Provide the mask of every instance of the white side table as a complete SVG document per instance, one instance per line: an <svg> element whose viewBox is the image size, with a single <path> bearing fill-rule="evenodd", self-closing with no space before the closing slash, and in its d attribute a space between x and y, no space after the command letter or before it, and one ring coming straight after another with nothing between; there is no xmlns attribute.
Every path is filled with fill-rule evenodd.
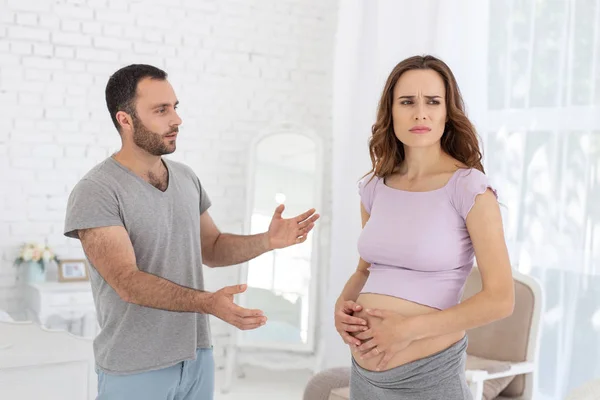
<svg viewBox="0 0 600 400"><path fill-rule="evenodd" d="M99 330L96 318L96 313L89 280L84 282L70 282L66 283L60 282L27 283L25 287L25 300L27 317L39 323L43 326L48 326L48 320L52 317L58 317L71 323L74 321L81 321L81 330L78 332L70 332L77 335L94 338Z"/></svg>

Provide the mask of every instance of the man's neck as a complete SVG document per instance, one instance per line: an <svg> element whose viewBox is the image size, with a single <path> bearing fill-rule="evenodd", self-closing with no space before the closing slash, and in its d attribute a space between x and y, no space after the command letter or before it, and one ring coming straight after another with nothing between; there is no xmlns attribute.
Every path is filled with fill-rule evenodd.
<svg viewBox="0 0 600 400"><path fill-rule="evenodd" d="M121 164L136 174L145 177L151 174L158 175L163 169L162 158L159 156L155 156L147 153L142 150L124 149L123 148L113 155L113 158Z"/></svg>

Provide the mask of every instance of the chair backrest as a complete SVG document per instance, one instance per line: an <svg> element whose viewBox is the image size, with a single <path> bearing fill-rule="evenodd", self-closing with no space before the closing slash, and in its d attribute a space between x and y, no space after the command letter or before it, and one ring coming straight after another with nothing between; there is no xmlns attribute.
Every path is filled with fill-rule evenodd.
<svg viewBox="0 0 600 400"><path fill-rule="evenodd" d="M541 286L535 279L513 270L513 275L515 287L515 305L513 314L505 319L477 328L468 331L469 343L467 353L476 356L495 360L519 362L525 361L537 363L539 350L540 319L544 301ZM501 394L502 396L513 397L531 398L535 385L536 374L527 374L516 377L511 383ZM467 280L463 296L463 301L482 290L481 274L475 266Z"/></svg>

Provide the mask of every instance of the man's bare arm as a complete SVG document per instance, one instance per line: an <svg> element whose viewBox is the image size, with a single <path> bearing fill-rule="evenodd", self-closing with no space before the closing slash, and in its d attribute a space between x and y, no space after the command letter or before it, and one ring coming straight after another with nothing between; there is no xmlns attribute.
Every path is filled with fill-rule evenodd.
<svg viewBox="0 0 600 400"><path fill-rule="evenodd" d="M264 233L252 235L238 235L221 233L207 211L201 214L200 221L201 240L203 263L210 267L228 266L241 263L252 259L270 250L286 247L304 242L319 216L312 209L295 217L285 219L281 216L285 206L279 205L276 209L268 231Z"/></svg>
<svg viewBox="0 0 600 400"><path fill-rule="evenodd" d="M203 263L210 267L218 267L239 264L252 259L268 251L272 250L269 243L268 233L264 233L253 235L239 235L224 233L220 232L209 213L206 211L201 216L201 243L202 247Z"/></svg>
<svg viewBox="0 0 600 400"><path fill-rule="evenodd" d="M163 278L139 270L131 241L125 229L118 226L105 227L79 230L78 233L86 255L99 273L124 301L144 306L172 311L208 313L210 308L211 293L205 292L182 286Z"/></svg>
<svg viewBox="0 0 600 400"><path fill-rule="evenodd" d="M112 226L80 230L78 232L86 255L99 273L124 301L142 306L178 312L191 312L212 314L221 319L241 329L254 329L263 324L266 320L262 315L262 311L245 309L233 303L233 296L246 290L245 285L238 285L224 288L214 293L206 292L182 286L161 277L141 271L137 266L134 250L127 232L123 227ZM180 266L185 268L190 266Z"/></svg>

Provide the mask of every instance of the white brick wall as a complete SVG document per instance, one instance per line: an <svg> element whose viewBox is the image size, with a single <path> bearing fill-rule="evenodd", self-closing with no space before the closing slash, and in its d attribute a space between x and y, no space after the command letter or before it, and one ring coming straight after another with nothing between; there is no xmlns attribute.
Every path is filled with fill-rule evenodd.
<svg viewBox="0 0 600 400"><path fill-rule="evenodd" d="M337 8L337 0L164 0L142 1L104 0L66 0L49 2L40 0L0 0L0 206L0 308L19 312L20 296L15 286L16 276L12 263L20 244L25 241L48 241L62 257L82 257L82 251L77 241L64 238L62 232L66 199L71 188L87 170L120 147L119 137L112 124L104 103L104 88L110 73L129 63L150 63L167 70L181 102L180 110L184 121L178 151L171 157L185 162L193 168L206 186L214 204L211 213L222 230L240 232L244 215L248 145L255 135L283 121L305 126L323 135L326 155L331 153L331 104L333 47ZM207 270L208 289L217 288L235 281L237 269ZM329 157L325 157L325 189L323 214L330 214L330 186Z"/></svg>

